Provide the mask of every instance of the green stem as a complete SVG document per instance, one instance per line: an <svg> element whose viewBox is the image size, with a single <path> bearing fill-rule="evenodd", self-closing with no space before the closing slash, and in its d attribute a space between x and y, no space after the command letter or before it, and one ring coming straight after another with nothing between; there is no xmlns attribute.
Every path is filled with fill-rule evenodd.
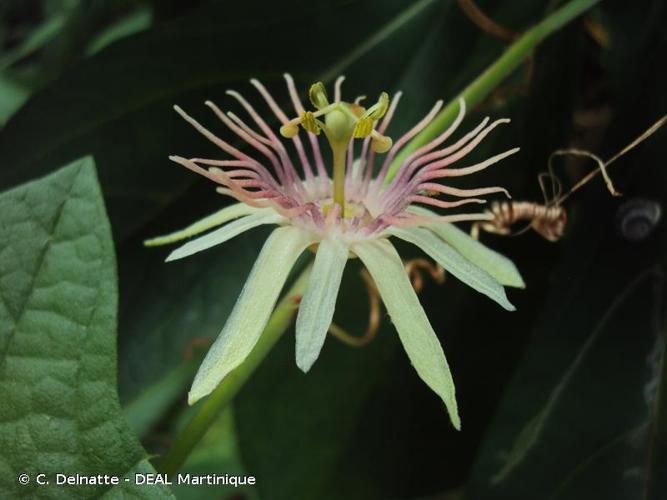
<svg viewBox="0 0 667 500"><path fill-rule="evenodd" d="M346 152L346 145L339 147L332 143L331 145L333 152L333 201L339 205L341 210L341 217L344 217L345 211L345 192L344 194L345 178Z"/></svg>
<svg viewBox="0 0 667 500"><path fill-rule="evenodd" d="M310 264L299 276L290 289L278 304L265 328L259 341L244 362L227 376L221 383L200 405L196 413L183 430L176 438L168 451L157 464L157 471L171 475L177 473L189 454L201 439L220 413L235 396L278 340L291 324L300 299L304 292L310 273Z"/></svg>
<svg viewBox="0 0 667 500"><path fill-rule="evenodd" d="M515 42L490 66L470 84L437 115L435 119L404 148L396 157L390 166L385 182L389 182L395 175L408 155L427 143L453 122L458 112L458 98L463 96L469 109L486 97L528 57L539 43L572 20L598 3L601 0L573 0L568 3L548 16L536 25L528 30Z"/></svg>

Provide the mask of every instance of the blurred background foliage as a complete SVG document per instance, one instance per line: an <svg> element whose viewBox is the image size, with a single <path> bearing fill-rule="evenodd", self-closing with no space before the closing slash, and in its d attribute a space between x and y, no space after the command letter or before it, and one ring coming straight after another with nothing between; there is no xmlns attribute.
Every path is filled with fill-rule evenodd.
<svg viewBox="0 0 667 500"><path fill-rule="evenodd" d="M449 358L457 386L464 430L454 431L440 402L415 375L386 317L376 340L363 349L353 349L330 337L315 368L305 377L293 363L293 335L288 331L189 459L183 470L216 473L248 473L257 476L257 488L240 491L190 487L173 489L178 498L340 499L405 498L416 499L667 498L667 379L665 358L665 261L667 237L663 222L651 222L642 207L663 207L667 194L665 130L616 163L610 172L623 197L612 198L599 178L567 202L569 221L564 240L551 244L530 233L512 239L482 234L483 242L514 259L528 286L510 296L519 311L510 314L451 278L442 286L428 281L420 297ZM223 91L232 87L259 103L247 80L257 76L286 104L282 73L291 72L303 90L314 81L346 74L345 96L405 91L390 133L395 136L421 117L437 98L450 99L501 54L507 43L479 28L454 0L331 0L319 2L104 0L4 0L0 5L0 186L3 190L46 173L85 154L94 155L114 234L120 283L118 389L127 417L150 453L161 454L192 413L184 398L208 339L217 336L267 233L261 229L190 259L165 265L166 251L142 248L143 239L184 225L217 209L222 201L204 181L166 161L169 154L207 156L215 151L171 110L175 102L212 127L220 129L202 104L206 98L233 107ZM527 63L469 115L466 127L485 114L512 117L512 124L497 132L476 153L478 158L519 145L520 154L471 180L477 185L503 184L518 199L541 201L537 178L554 149L573 145L610 157L667 111L667 18L664 0L603 0L597 7L544 42ZM511 33L521 33L563 2L552 0L528 2L479 0L476 5ZM357 264L347 268L335 320L355 332L364 330L367 315ZM568 159L557 164L560 178L569 187L593 165Z"/></svg>

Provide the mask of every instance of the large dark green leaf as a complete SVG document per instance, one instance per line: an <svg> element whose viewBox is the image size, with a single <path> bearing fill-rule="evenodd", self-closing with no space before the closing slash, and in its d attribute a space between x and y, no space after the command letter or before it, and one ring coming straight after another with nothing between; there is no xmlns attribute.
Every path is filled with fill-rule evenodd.
<svg viewBox="0 0 667 500"><path fill-rule="evenodd" d="M115 342L117 294L114 253L110 230L92 159L86 157L43 179L0 194L0 299L0 392L3 398L0 410L0 490L2 498L92 498L106 493L115 498L169 498L169 492L159 487L138 491L134 485L134 472L152 472L145 453L125 422L116 394L116 356ZM104 474L129 477L118 486L92 486L82 487L56 486L56 473L89 475ZM38 473L43 473L51 486L38 486L35 482ZM18 481L18 474L30 475L31 483L23 487Z"/></svg>
<svg viewBox="0 0 667 500"><path fill-rule="evenodd" d="M656 421L657 391L664 354L661 332L664 306L664 276L656 268L630 273L615 273L613 286L608 272L600 271L600 267L583 280L576 280L576 289L563 290L561 286L535 342L519 372L483 452L484 459L473 482L471 498L643 498L652 481L652 456L663 444L655 441L655 432L665 424ZM607 280L609 292L596 290L596 299L591 301L592 286L596 287L602 280Z"/></svg>

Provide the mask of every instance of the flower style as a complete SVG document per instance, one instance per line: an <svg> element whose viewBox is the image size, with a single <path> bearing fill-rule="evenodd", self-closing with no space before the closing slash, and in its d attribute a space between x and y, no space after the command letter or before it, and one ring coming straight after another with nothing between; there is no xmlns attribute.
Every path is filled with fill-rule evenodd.
<svg viewBox="0 0 667 500"><path fill-rule="evenodd" d="M518 147L466 167L448 168L475 148L498 124L510 122L506 118L489 123L488 117L452 145L439 149L440 145L454 133L465 116L465 102L460 99L458 116L447 130L405 158L394 175L390 166L399 151L432 121L443 105L439 100L427 115L395 143L385 134L400 99L400 92L390 101L386 92L367 110L361 104L362 96L351 103L340 100L343 77L337 79L332 103L320 82L310 88L309 98L316 111L305 111L291 75L284 75L296 117L290 119L258 80L251 81L281 125L280 134L291 141L304 178L297 170L284 143L248 101L235 91L227 91L245 110L253 121L250 125L232 112L224 112L211 102L206 102L220 120L258 154L254 157L225 142L175 105L175 110L197 130L232 158L220 159L169 157L175 162L217 183L217 191L239 201L180 231L145 242L150 246L174 242L223 225L219 228L184 244L169 255L168 261L180 259L222 243L247 230L266 224L277 225L266 241L225 326L207 354L188 393L190 404L209 394L250 353L260 337L295 261L309 247L317 253L296 320L296 364L306 373L318 358L331 323L344 268L349 258L359 257L372 277L412 364L423 381L443 399L455 428L460 428L454 385L442 347L412 287L401 260L389 238L395 237L416 245L451 274L510 310L514 309L505 296L504 286L524 287L523 281L512 262L469 237L451 222L489 218L481 213L440 215L423 205L444 209L486 201L479 196L506 191L500 187L461 189L441 184L438 180L476 173L518 151ZM331 177L317 140L323 131L333 154ZM435 197L441 194L459 198L449 202ZM301 127L305 130L308 152L299 133ZM381 153L387 153L381 164L377 159Z"/></svg>

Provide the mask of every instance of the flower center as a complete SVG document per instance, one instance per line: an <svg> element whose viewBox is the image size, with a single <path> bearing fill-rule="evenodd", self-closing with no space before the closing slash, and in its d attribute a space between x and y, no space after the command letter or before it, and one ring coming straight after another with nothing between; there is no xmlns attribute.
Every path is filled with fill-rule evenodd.
<svg viewBox="0 0 667 500"><path fill-rule="evenodd" d="M342 214L342 218L347 219L351 219L357 217L361 218L365 216L369 213L365 206L361 204L357 203L353 203L347 202L344 207L344 210ZM321 207L322 214L326 217L330 212L333 208L336 203L330 198L323 203Z"/></svg>
<svg viewBox="0 0 667 500"><path fill-rule="evenodd" d="M312 105L316 108L315 112L306 111L302 113L301 117L291 120L283 125L280 130L281 134L285 137L292 137L297 134L299 123L308 132L318 135L323 131L328 141L332 151L333 169L333 203L339 204L341 213L345 219L348 213L346 206L344 189L345 185L346 151L353 139L371 137L371 146L374 151L381 153L388 151L392 145L392 139L382 135L374 129L374 125L387 111L389 104L389 98L387 93L383 92L376 103L367 109L358 104L341 101L330 103L324 86L321 81L310 86L309 95ZM319 118L323 116L324 122Z"/></svg>

